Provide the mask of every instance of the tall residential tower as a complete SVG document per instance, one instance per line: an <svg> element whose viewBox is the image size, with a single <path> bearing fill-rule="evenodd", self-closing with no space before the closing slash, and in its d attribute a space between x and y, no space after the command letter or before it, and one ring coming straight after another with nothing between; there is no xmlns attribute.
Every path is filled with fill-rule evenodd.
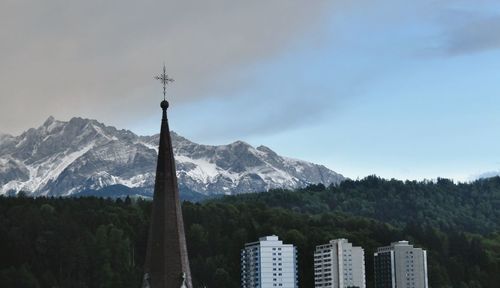
<svg viewBox="0 0 500 288"><path fill-rule="evenodd" d="M276 287L287 288L298 288L296 253L296 248L290 244L284 244L274 235L260 238L258 242L247 243L241 253L241 288L272 288Z"/></svg>
<svg viewBox="0 0 500 288"><path fill-rule="evenodd" d="M374 256L375 288L428 288L427 263L427 255L426 251L420 248L415 248L406 241L392 242L390 246L378 248Z"/></svg>
<svg viewBox="0 0 500 288"><path fill-rule="evenodd" d="M331 241L327 244L317 246L314 255L314 266L315 288L340 288L355 287L366 288L365 275L365 269L364 250L360 247L355 247L345 239L336 239Z"/></svg>

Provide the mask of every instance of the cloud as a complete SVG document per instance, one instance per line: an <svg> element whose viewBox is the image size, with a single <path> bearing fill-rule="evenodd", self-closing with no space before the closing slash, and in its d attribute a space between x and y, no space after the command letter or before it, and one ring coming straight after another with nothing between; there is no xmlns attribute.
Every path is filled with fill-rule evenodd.
<svg viewBox="0 0 500 288"><path fill-rule="evenodd" d="M494 15L494 16L481 13L459 13L460 19L455 19L453 23L449 23L444 36L445 40L444 49L450 55L455 55L475 53L485 51L500 49L500 38L497 36L500 35L500 15Z"/></svg>
<svg viewBox="0 0 500 288"><path fill-rule="evenodd" d="M248 95L236 98L201 101L200 106L190 107L185 110L173 112L184 115L176 115L178 120L176 127L182 129L184 125L190 125L190 134L185 136L195 139L217 143L221 141L231 141L235 139L243 139L253 136L271 135L292 129L296 129L319 121L329 112L336 110L323 100L325 91L302 90L295 93L280 91L288 94L260 99ZM205 120L203 125L193 125L192 114L197 112L197 117ZM244 107L244 109L234 109L234 107Z"/></svg>
<svg viewBox="0 0 500 288"><path fill-rule="evenodd" d="M500 6L496 0L478 0L473 2L465 0L445 0L441 1L429 1L423 14L419 14L420 27L433 27L433 36L428 35L421 39L426 54L437 56L456 56L460 55L471 54L500 49L500 39L498 36L500 32Z"/></svg>
<svg viewBox="0 0 500 288"><path fill-rule="evenodd" d="M227 0L197 1L189 0L163 1L101 0L75 1L51 0L46 1L26 0L7 0L0 3L0 115L0 131L15 133L42 122L49 114L63 120L76 115L96 118L110 124L127 123L156 111L161 92L161 85L153 83L152 74L161 69L161 62L165 60L170 74L177 80L170 90L174 102L191 101L204 97L217 95L239 87L246 79L238 76L240 68L281 53L306 34L314 35L328 15L329 8L344 1L318 1L286 0L237 1Z"/></svg>

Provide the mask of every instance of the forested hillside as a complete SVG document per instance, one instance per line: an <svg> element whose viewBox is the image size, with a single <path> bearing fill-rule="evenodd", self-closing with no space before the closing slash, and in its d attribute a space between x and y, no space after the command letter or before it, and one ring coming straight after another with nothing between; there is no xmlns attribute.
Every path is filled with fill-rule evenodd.
<svg viewBox="0 0 500 288"><path fill-rule="evenodd" d="M373 177L357 181L348 181L337 187L312 186L298 191L275 191L231 197L200 203L184 202L183 207L191 267L196 287L239 287L239 254L245 242L255 241L260 236L276 234L287 243L298 245L300 287L313 287L313 252L315 245L326 243L330 239L343 237L365 248L368 287L373 287L373 253L376 247L387 245L392 241L405 239L429 251L429 283L431 287L453 287L466 288L487 287L496 288L500 282L500 240L498 211L500 179L496 178L465 184L456 185L446 180L429 183L388 181ZM140 283L151 204L147 201L116 200L92 198L16 198L0 197L0 287L140 287Z"/></svg>
<svg viewBox="0 0 500 288"><path fill-rule="evenodd" d="M375 219L402 228L407 224L413 222L423 225L427 225L444 230L452 230L483 234L500 231L500 177L481 179L471 183L463 183L455 184L449 179L437 179L437 181L413 181L385 180L372 175L364 179L356 181L347 180L336 186L313 185L296 191L282 190L273 190L273 193L255 193L243 195L236 197L227 197L222 200L229 203L259 202L271 207L280 207L299 212L314 214L332 211Z"/></svg>

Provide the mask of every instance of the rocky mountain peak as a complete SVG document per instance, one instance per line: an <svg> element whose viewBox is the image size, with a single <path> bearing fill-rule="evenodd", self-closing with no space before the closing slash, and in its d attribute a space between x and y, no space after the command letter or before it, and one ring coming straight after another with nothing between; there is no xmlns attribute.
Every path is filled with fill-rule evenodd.
<svg viewBox="0 0 500 288"><path fill-rule="evenodd" d="M273 150L266 146L262 145L261 145L256 148L257 150L262 152L271 156L278 156Z"/></svg>
<svg viewBox="0 0 500 288"><path fill-rule="evenodd" d="M46 121L41 125L47 127L51 125L55 120L56 119L52 116L49 116L46 120Z"/></svg>
<svg viewBox="0 0 500 288"><path fill-rule="evenodd" d="M66 122L49 117L40 127L29 129L18 137L6 136L0 137L0 194L23 191L37 195L70 195L83 192L98 191L110 186L119 185L147 194L152 192L153 188L159 135L147 136L139 136L127 130L120 130L91 119L75 117ZM230 144L217 146L197 144L171 131L181 193L198 193L206 195L219 194L232 194L265 191L272 188L295 188L314 183L322 183L326 184L342 182L342 176L322 166L298 160L293 160L279 155L266 146L254 147L242 141L236 141Z"/></svg>

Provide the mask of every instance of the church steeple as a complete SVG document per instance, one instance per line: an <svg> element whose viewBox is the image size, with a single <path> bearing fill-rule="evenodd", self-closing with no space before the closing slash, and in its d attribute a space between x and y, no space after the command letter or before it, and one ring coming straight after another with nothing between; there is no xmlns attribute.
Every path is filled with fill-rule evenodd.
<svg viewBox="0 0 500 288"><path fill-rule="evenodd" d="M166 76L165 65L163 69L163 74L155 78L162 81L164 90L164 99L161 103L161 107L163 111L161 126L156 175L151 222L145 265L145 271L143 287L160 288L192 288L192 283L186 244L182 213L179 196L174 157L167 116L167 111L169 104L165 98L166 90L166 85L173 80Z"/></svg>

